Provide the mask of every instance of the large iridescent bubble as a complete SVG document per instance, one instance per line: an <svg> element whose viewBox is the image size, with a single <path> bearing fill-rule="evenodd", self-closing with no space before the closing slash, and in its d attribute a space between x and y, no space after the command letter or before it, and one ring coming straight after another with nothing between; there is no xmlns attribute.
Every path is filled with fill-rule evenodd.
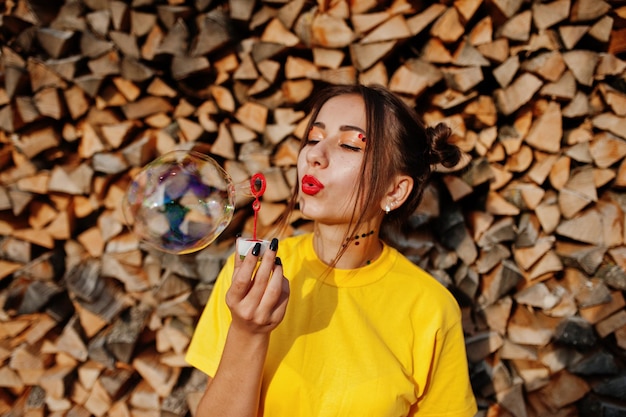
<svg viewBox="0 0 626 417"><path fill-rule="evenodd" d="M215 240L229 224L233 216L235 205L235 189L230 176L215 160L199 152L178 150L169 152L156 159L144 167L134 178L127 191L124 201L124 213L133 231L141 240L162 251L177 254L186 254L203 249Z"/></svg>

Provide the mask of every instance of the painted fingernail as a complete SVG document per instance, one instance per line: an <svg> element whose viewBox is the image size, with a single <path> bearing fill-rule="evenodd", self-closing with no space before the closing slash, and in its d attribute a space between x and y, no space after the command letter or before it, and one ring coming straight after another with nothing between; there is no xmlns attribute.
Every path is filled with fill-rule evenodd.
<svg viewBox="0 0 626 417"><path fill-rule="evenodd" d="M282 261L281 261L280 257L276 257L274 261L275 265L279 265L278 266L282 265Z"/></svg>
<svg viewBox="0 0 626 417"><path fill-rule="evenodd" d="M277 251L278 247L278 240L277 238L273 238L271 241L269 246L270 250L275 251L273 252Z"/></svg>
<svg viewBox="0 0 626 417"><path fill-rule="evenodd" d="M258 241L254 246L251 253L254 256L258 256L260 252L261 248L261 245Z"/></svg>

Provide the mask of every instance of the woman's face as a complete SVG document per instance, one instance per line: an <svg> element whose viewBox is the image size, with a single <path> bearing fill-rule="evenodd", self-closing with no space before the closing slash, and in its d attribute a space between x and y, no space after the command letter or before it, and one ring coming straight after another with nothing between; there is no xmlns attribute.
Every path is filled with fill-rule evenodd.
<svg viewBox="0 0 626 417"><path fill-rule="evenodd" d="M348 223L356 205L356 192L360 180L361 170L367 139L365 135L366 127L365 106L362 98L357 95L341 95L329 99L321 108L305 140L306 144L298 156L299 203L301 212L307 218L330 224Z"/></svg>

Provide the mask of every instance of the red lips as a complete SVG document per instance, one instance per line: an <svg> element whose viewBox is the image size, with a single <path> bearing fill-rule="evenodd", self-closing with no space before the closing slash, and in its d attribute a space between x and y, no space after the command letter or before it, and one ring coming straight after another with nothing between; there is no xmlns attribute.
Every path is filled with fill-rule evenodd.
<svg viewBox="0 0 626 417"><path fill-rule="evenodd" d="M318 180L314 177L310 175L304 175L302 179L301 189L304 194L311 195L315 195L324 188L324 185Z"/></svg>

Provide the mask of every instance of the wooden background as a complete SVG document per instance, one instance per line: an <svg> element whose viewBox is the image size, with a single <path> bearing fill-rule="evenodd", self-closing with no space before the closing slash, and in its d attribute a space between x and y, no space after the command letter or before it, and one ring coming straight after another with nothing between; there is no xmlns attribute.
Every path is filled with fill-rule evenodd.
<svg viewBox="0 0 626 417"><path fill-rule="evenodd" d="M626 150L626 4L622 1L582 0L444 0L440 1L312 0L131 0L7 0L0 4L0 416L192 416L206 380L182 360L196 321L222 263L232 249L235 233L251 231L249 200L240 196L233 223L218 241L199 253L183 256L165 255L140 244L125 225L120 203L132 176L149 161L172 149L198 149L213 156L241 183L258 171L269 178L260 218L262 232L269 231L281 213L294 180L297 147L306 117L306 100L316 88L328 83L381 83L417 107L428 123L447 121L467 158L451 172L440 172L402 235L392 236L401 251L452 289L463 309L471 376L482 416L626 416L626 235L625 222ZM292 232L309 226L294 217Z"/></svg>

